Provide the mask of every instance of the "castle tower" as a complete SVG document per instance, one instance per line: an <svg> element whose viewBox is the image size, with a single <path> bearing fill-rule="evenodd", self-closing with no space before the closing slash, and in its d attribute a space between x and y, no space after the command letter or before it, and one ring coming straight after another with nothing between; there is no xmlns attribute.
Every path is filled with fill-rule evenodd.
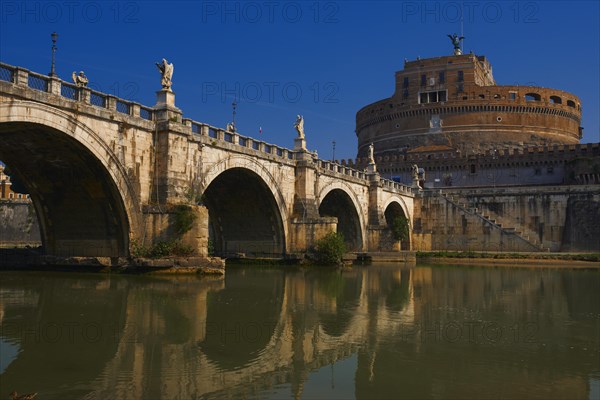
<svg viewBox="0 0 600 400"><path fill-rule="evenodd" d="M492 67L486 57L456 52L452 55L405 62L404 69L396 73L395 93L391 97L366 106L358 111L356 118L356 133L358 137L358 157L367 157L370 143L374 144L375 157L434 148L459 151L465 154L482 153L486 150L519 149L529 146L578 144L582 136L581 119L581 105L578 97L565 91L541 87L497 85L492 74Z"/></svg>

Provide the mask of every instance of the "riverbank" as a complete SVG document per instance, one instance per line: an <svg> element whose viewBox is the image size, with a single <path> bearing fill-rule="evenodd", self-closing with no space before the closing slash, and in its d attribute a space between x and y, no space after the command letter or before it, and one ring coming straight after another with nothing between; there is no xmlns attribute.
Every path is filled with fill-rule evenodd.
<svg viewBox="0 0 600 400"><path fill-rule="evenodd" d="M217 257L185 256L175 256L156 258L134 257L63 257L40 254L39 249L0 249L0 270L52 270L102 272L129 273L176 274L225 275L225 260Z"/></svg>
<svg viewBox="0 0 600 400"><path fill-rule="evenodd" d="M416 252L417 263L453 265L463 265L505 267L533 267L556 268L567 268L600 269L600 253L498 253L476 252Z"/></svg>

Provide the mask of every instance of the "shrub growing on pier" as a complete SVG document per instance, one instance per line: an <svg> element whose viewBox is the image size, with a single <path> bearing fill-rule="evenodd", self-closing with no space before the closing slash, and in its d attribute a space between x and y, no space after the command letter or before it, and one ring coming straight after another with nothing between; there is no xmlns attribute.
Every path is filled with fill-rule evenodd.
<svg viewBox="0 0 600 400"><path fill-rule="evenodd" d="M132 257L151 258L158 258L172 256L189 256L193 254L194 250L191 246L183 244L179 241L173 240L175 241L160 241L149 247L143 246L136 242L132 243Z"/></svg>
<svg viewBox="0 0 600 400"><path fill-rule="evenodd" d="M197 217L193 210L190 206L186 205L177 205L174 210L175 220L175 230L178 235L182 235L191 230L197 218Z"/></svg>
<svg viewBox="0 0 600 400"><path fill-rule="evenodd" d="M315 251L316 258L318 262L326 264L337 264L342 262L343 255L345 254L346 248L343 235L332 231L328 233L322 238L316 242Z"/></svg>

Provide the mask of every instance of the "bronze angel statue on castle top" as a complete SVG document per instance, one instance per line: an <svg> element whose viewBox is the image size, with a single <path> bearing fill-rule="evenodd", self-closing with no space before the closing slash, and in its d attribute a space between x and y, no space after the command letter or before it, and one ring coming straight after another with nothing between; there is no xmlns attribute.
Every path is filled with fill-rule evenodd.
<svg viewBox="0 0 600 400"><path fill-rule="evenodd" d="M447 36L449 37L453 44L454 48L454 54L457 55L461 55L462 51L460 47L461 41L465 38L462 36L459 37L455 32L453 35L448 34Z"/></svg>

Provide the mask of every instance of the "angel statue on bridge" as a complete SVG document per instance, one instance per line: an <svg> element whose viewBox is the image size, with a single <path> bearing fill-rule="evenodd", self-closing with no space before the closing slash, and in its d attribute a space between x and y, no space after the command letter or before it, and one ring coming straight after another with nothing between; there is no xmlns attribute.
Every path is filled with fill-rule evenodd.
<svg viewBox="0 0 600 400"><path fill-rule="evenodd" d="M77 71L73 71L72 76L73 82L79 87L87 87L88 83L89 82L87 77L85 76L84 71L80 71L78 76L76 72Z"/></svg>
<svg viewBox="0 0 600 400"><path fill-rule="evenodd" d="M412 178L414 182L418 182L419 180L419 167L416 165L418 164L413 164L412 167Z"/></svg>
<svg viewBox="0 0 600 400"><path fill-rule="evenodd" d="M168 63L166 59L162 58L162 63L155 63L162 75L161 83L163 90L167 90L170 91L172 83L172 78L174 67L172 63Z"/></svg>
<svg viewBox="0 0 600 400"><path fill-rule="evenodd" d="M299 115L297 115L297 117L294 127L298 133L298 138L303 139L305 138L304 129L304 121L303 116Z"/></svg>
<svg viewBox="0 0 600 400"><path fill-rule="evenodd" d="M374 154L374 144L372 143L371 142L368 148L368 158L369 164L373 164L375 163Z"/></svg>

